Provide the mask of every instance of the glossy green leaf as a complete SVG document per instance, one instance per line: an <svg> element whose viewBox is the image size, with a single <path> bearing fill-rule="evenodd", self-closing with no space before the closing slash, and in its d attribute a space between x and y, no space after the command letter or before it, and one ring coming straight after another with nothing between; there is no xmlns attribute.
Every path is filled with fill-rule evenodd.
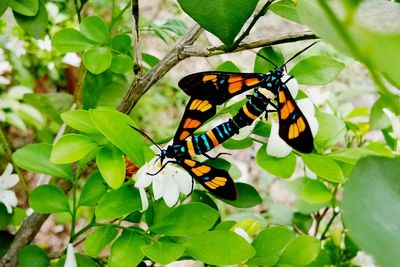
<svg viewBox="0 0 400 267"><path fill-rule="evenodd" d="M90 113L92 121L99 130L105 136L116 146L120 149L138 166L144 165L144 159L141 135L136 131L128 125L135 125L131 118L124 114L110 109L97 109L95 110L91 110ZM118 131L114 130L118 128Z"/></svg>
<svg viewBox="0 0 400 267"><path fill-rule="evenodd" d="M131 53L132 49L132 41L130 35L125 34L121 34L119 35L113 36L111 40L111 45L112 49L119 51L120 53L129 55Z"/></svg>
<svg viewBox="0 0 400 267"><path fill-rule="evenodd" d="M174 261L178 259L183 255L185 248L183 245L170 241L166 239L161 239L154 243L149 245L141 246L141 250L144 255L153 261L160 264L165 265Z"/></svg>
<svg viewBox="0 0 400 267"><path fill-rule="evenodd" d="M320 251L321 244L319 240L311 236L303 235L296 238L290 242L281 256L277 264L286 264L289 266L304 266L311 263L315 259L316 259Z"/></svg>
<svg viewBox="0 0 400 267"><path fill-rule="evenodd" d="M284 178L290 178L295 170L296 164L296 158L292 152L287 157L281 158L274 157L267 154L266 149L266 145L262 145L258 151L256 157L257 164L265 170L270 173L279 177Z"/></svg>
<svg viewBox="0 0 400 267"><path fill-rule="evenodd" d="M342 171L338 164L334 161L325 156L314 154L302 154L301 156L303 160L305 165L313 172L320 177L328 181L338 183L344 182L344 176Z"/></svg>
<svg viewBox="0 0 400 267"><path fill-rule="evenodd" d="M10 7L16 12L22 15L27 16L34 16L38 13L39 9L39 0L13 0L11 3Z"/></svg>
<svg viewBox="0 0 400 267"><path fill-rule="evenodd" d="M118 189L123 183L125 178L125 157L123 153L119 149L112 145L108 145L102 147L99 151L96 158L96 163L99 169L101 174L106 182L110 187L114 189Z"/></svg>
<svg viewBox="0 0 400 267"><path fill-rule="evenodd" d="M69 28L65 29L63 29L56 33L52 39L52 45L54 49L62 53L71 52L80 52L89 48L93 46L92 42L88 39L80 32L75 29Z"/></svg>
<svg viewBox="0 0 400 267"><path fill-rule="evenodd" d="M251 138L247 138L240 140L236 140L231 138L226 141L222 143L222 146L227 149L233 150L242 149L250 147L253 144L253 140Z"/></svg>
<svg viewBox="0 0 400 267"><path fill-rule="evenodd" d="M327 148L332 146L339 142L344 141L344 137L346 132L346 128L345 124L342 120L338 118L333 115L326 113L319 112L315 114L318 121L319 127L318 132L314 139L316 145L321 148Z"/></svg>
<svg viewBox="0 0 400 267"><path fill-rule="evenodd" d="M50 260L48 256L45 251L36 245L27 245L29 246L25 246L19 251L18 256L18 263L20 267L46 267L50 266Z"/></svg>
<svg viewBox="0 0 400 267"><path fill-rule="evenodd" d="M41 185L33 189L29 197L29 206L34 210L39 213L47 214L57 212L69 212L70 207L66 196L64 192L59 188L53 185Z"/></svg>
<svg viewBox="0 0 400 267"><path fill-rule="evenodd" d="M196 1L186 0L178 0L179 4L184 11L202 27L216 36L225 44L228 45L232 43L244 24L251 15L256 7L258 0L250 0L244 2L240 0L218 0L214 1L200 0Z"/></svg>
<svg viewBox="0 0 400 267"><path fill-rule="evenodd" d="M61 116L62 120L69 126L73 128L82 132L94 134L100 134L100 133L94 125L92 121L91 120L89 112L86 110L69 110L69 111L62 113Z"/></svg>
<svg viewBox="0 0 400 267"><path fill-rule="evenodd" d="M269 10L282 17L294 22L302 24L301 23L301 21L297 14L296 6L294 2L290 0L282 0L280 1L274 2L269 8Z"/></svg>
<svg viewBox="0 0 400 267"><path fill-rule="evenodd" d="M13 153L13 159L16 164L21 168L34 172L46 174L55 177L63 178L68 179L72 179L73 176L71 167L69 165L55 164L50 162L50 157L52 149L52 144L39 143L26 146L19 149Z"/></svg>
<svg viewBox="0 0 400 267"><path fill-rule="evenodd" d="M267 73L275 68L275 66L276 65L280 66L284 64L285 60L282 54L279 50L276 50L271 47L264 47L257 52L257 54L262 55L260 56L255 56L254 68L254 72L261 73ZM276 64L274 65L269 62L265 59L261 57L262 56Z"/></svg>
<svg viewBox="0 0 400 267"><path fill-rule="evenodd" d="M78 253L74 253L76 258L77 266L82 267L98 267L97 263L90 257L89 256ZM65 261L66 256L62 256L64 257L61 257L55 266L56 267L64 267Z"/></svg>
<svg viewBox="0 0 400 267"><path fill-rule="evenodd" d="M353 147L355 148L347 148L336 151L326 155L330 158L335 160L340 161L351 164L355 164L359 159L365 157L369 155L375 155L379 154L377 153L372 150L363 148L359 148Z"/></svg>
<svg viewBox="0 0 400 267"><path fill-rule="evenodd" d="M108 28L104 21L102 17L96 16L89 16L82 20L79 27L80 28L80 32L87 38L97 43L102 44L108 44L110 40L110 36Z"/></svg>
<svg viewBox="0 0 400 267"><path fill-rule="evenodd" d="M243 238L234 232L221 230L214 230L216 231L207 232L196 236L186 243L186 253L195 258L205 263L215 265L229 265L238 264L254 256L255 252L254 248Z"/></svg>
<svg viewBox="0 0 400 267"><path fill-rule="evenodd" d="M370 116L369 121L371 129L377 130L378 129L383 129L391 126L391 123L389 119L383 111L384 107L385 108L396 114L400 114L400 98L392 95L383 95L378 98L378 99L372 106L370 113Z"/></svg>
<svg viewBox="0 0 400 267"><path fill-rule="evenodd" d="M400 60L400 56L398 52L398 45L400 41L400 23L397 19L400 15L400 10L397 3L390 1L382 1L376 0L366 1L362 1L353 16L346 16L343 4L349 1L331 1L327 3L330 11L325 10L319 0L300 0L297 6L298 15L303 22L318 36L328 43L334 46L337 50L349 55L362 62L366 62L376 70L383 72L393 80L398 83L400 80L400 73L397 67ZM332 22L332 13L336 17L347 35L342 35L343 32L337 24Z"/></svg>
<svg viewBox="0 0 400 267"><path fill-rule="evenodd" d="M107 187L104 181L104 179L101 175L100 172L95 172L89 177L85 183L84 187L82 189L79 200L79 206L94 206L98 203L102 196L106 194L107 190Z"/></svg>
<svg viewBox="0 0 400 267"><path fill-rule="evenodd" d="M60 164L76 162L84 157L93 150L97 148L97 144L93 140L86 136L79 134L67 134L63 136L54 144L50 159L54 163Z"/></svg>
<svg viewBox="0 0 400 267"><path fill-rule="evenodd" d="M44 35L46 31L48 23L48 17L46 9L44 5L40 0L39 3L39 9L36 15L34 16L27 16L14 12L14 17L20 27L27 33L31 35L35 38L38 39Z"/></svg>
<svg viewBox="0 0 400 267"><path fill-rule="evenodd" d="M0 2L0 18L7 9L12 2L16 2L12 0L4 0Z"/></svg>
<svg viewBox="0 0 400 267"><path fill-rule="evenodd" d="M256 251L256 256L249 261L252 263L254 263L260 266L271 266L277 263L281 254L287 245L294 236L293 232L288 229L284 227L279 226L277 227L273 227L267 228L260 232L256 237L252 243L252 245Z"/></svg>
<svg viewBox="0 0 400 267"><path fill-rule="evenodd" d="M106 246L117 236L118 232L114 227L110 226L102 226L97 228L96 229L96 230L92 232L85 238L84 245L85 250L88 255L92 257L97 257Z"/></svg>
<svg viewBox="0 0 400 267"><path fill-rule="evenodd" d="M255 206L261 203L262 202L262 198L261 197L255 188L248 184L244 183L236 183L237 195L237 200L233 201L223 200L225 202L235 207L242 208L250 208Z"/></svg>
<svg viewBox="0 0 400 267"><path fill-rule="evenodd" d="M141 246L146 245L141 235L132 231L126 230L112 243L111 250L108 265L106 266L113 267L127 267L138 266L142 261L144 257L140 249Z"/></svg>
<svg viewBox="0 0 400 267"><path fill-rule="evenodd" d="M333 58L326 56L313 56L304 59L300 61L290 70L289 74L294 76L299 83L300 84L317 85L321 85L329 83L336 79L345 65L342 63L333 59Z"/></svg>
<svg viewBox="0 0 400 267"><path fill-rule="evenodd" d="M111 65L112 60L112 56L111 51L109 47L94 47L85 51L83 55L83 62L87 69L94 74L99 74L103 72L108 69Z"/></svg>
<svg viewBox="0 0 400 267"><path fill-rule="evenodd" d="M225 61L225 62L219 65L215 68L216 71L220 71L233 72L241 72L241 71L238 66L237 66L231 61Z"/></svg>
<svg viewBox="0 0 400 267"><path fill-rule="evenodd" d="M102 197L100 201L96 207L95 213L97 218L106 220L110 220L118 218L128 214L134 211L141 209L142 205L139 193L137 189L130 186L123 186L116 190L111 191Z"/></svg>
<svg viewBox="0 0 400 267"><path fill-rule="evenodd" d="M127 55L121 55L116 55L112 57L112 61L111 63L110 70L117 73L121 73L122 74L131 71L132 73L133 69L133 62L132 58Z"/></svg>
<svg viewBox="0 0 400 267"><path fill-rule="evenodd" d="M332 197L332 193L330 191L326 186L326 185L319 181L318 180L306 179L302 189L301 195L304 200L311 203L324 203L330 201Z"/></svg>
<svg viewBox="0 0 400 267"><path fill-rule="evenodd" d="M399 210L400 196L400 158L393 159L373 156L369 156L360 160L355 166L351 175L344 186L343 199L341 207L343 221L352 240L363 250L372 255L380 266L396 266L400 261L400 256L398 252L400 245L400 214Z"/></svg>
<svg viewBox="0 0 400 267"><path fill-rule="evenodd" d="M206 231L212 227L218 219L219 215L219 212L205 204L197 202L193 202L178 207L171 212L161 220L156 222L151 228L150 226L151 231L162 234L172 236L180 236L195 235ZM197 220L193 220L194 217Z"/></svg>

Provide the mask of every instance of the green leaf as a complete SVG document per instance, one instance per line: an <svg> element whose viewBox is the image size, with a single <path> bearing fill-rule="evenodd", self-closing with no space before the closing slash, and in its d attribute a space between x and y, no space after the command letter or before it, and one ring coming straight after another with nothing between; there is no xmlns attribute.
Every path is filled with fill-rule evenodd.
<svg viewBox="0 0 400 267"><path fill-rule="evenodd" d="M84 186L80 195L79 202L79 206L95 206L98 202L101 197L106 194L107 187L102 176L101 176L100 172L94 172L87 180Z"/></svg>
<svg viewBox="0 0 400 267"><path fill-rule="evenodd" d="M340 141L344 141L344 137L346 132L346 128L345 124L342 120L338 118L333 115L326 113L319 112L315 114L318 121L319 127L318 132L314 139L316 145L321 148L326 148L331 147Z"/></svg>
<svg viewBox="0 0 400 267"><path fill-rule="evenodd" d="M52 45L54 49L62 53L71 52L80 52L94 46L93 45L92 42L83 35L82 33L75 29L69 28L65 29L63 29L56 33L52 39Z"/></svg>
<svg viewBox="0 0 400 267"><path fill-rule="evenodd" d="M342 211L342 218L349 235L359 248L373 256L379 266L397 266L400 261L400 256L398 252L400 245L400 214L399 210L400 196L400 158L393 159L373 156L369 156L357 162L350 177L344 186L343 199L341 207Z"/></svg>
<svg viewBox="0 0 400 267"><path fill-rule="evenodd" d="M398 63L400 60L400 56L398 52L398 45L400 41L400 23L397 19L400 15L398 4L391 1L381 1L377 0L367 1L362 1L354 14L346 14L346 7L342 5L349 1L331 1L327 3L335 17L337 17L341 26L347 34L345 37L336 23L332 23L332 15L327 15L327 11L323 9L319 0L300 0L297 6L298 15L303 22L318 36L335 47L339 51L348 55L362 62L366 62L376 70L384 73L393 80L398 83L400 80L400 73L398 70ZM356 49L349 49L354 46Z"/></svg>
<svg viewBox="0 0 400 267"><path fill-rule="evenodd" d="M2 16L5 11L6 11L9 6L13 1L14 0L4 0L0 2L0 17Z"/></svg>
<svg viewBox="0 0 400 267"><path fill-rule="evenodd" d="M138 190L129 186L123 186L116 190L111 191L104 195L96 207L95 213L97 218L106 220L110 220L118 218L128 214L134 211L141 209L142 206L140 196Z"/></svg>
<svg viewBox="0 0 400 267"><path fill-rule="evenodd" d="M108 145L102 147L99 151L96 158L96 163L99 169L101 174L106 182L110 187L114 189L118 189L123 183L125 178L125 158L123 153L119 149L112 145Z"/></svg>
<svg viewBox="0 0 400 267"><path fill-rule="evenodd" d="M340 161L351 164L355 164L359 159L365 157L369 155L375 155L379 154L377 153L372 150L364 148L359 148L353 147L355 148L347 148L336 151L326 155L330 158L335 160Z"/></svg>
<svg viewBox="0 0 400 267"><path fill-rule="evenodd" d="M300 19L297 14L296 7L295 3L293 1L289 0L280 0L282 1L275 2L269 7L269 11L270 10L276 14L291 21L301 24L302 23Z"/></svg>
<svg viewBox="0 0 400 267"><path fill-rule="evenodd" d="M117 73L121 73L122 74L131 71L132 73L133 69L133 61L131 57L130 56L121 54L122 55L116 55L112 57L112 61L111 63L110 70Z"/></svg>
<svg viewBox="0 0 400 267"><path fill-rule="evenodd" d="M99 267L99 265L91 258L89 256L78 253L74 253L76 258L77 266L82 267ZM56 265L54 266L57 267L64 267L66 256L64 255L58 260Z"/></svg>
<svg viewBox="0 0 400 267"><path fill-rule="evenodd" d="M97 109L95 110L90 110L91 119L99 131L105 136L116 146L120 149L138 166L142 166L144 163L144 159L141 135L136 131L128 125L135 125L130 117L122 113L118 112L114 110L106 109ZM118 131L114 130L118 128Z"/></svg>
<svg viewBox="0 0 400 267"><path fill-rule="evenodd" d="M205 204L197 202L185 204L176 208L161 220L156 222L151 228L150 226L151 231L161 234L173 236L180 236L195 235L206 231L212 227L218 219L219 215L218 211L212 208ZM194 221L193 218L197 218Z"/></svg>
<svg viewBox="0 0 400 267"><path fill-rule="evenodd" d="M284 249L290 241L294 236L293 232L288 229L284 227L279 226L277 227L273 227L267 228L260 232L256 237L252 243L252 246L256 249L256 254L254 258L250 260L251 263L255 263L261 266L271 266L277 263L279 257Z"/></svg>
<svg viewBox="0 0 400 267"><path fill-rule="evenodd" d="M290 178L295 170L296 162L296 158L292 152L287 157L281 158L274 157L267 154L266 149L266 145L262 145L258 151L256 157L257 164L265 170L272 174L282 178Z"/></svg>
<svg viewBox="0 0 400 267"><path fill-rule="evenodd" d="M80 24L80 32L87 38L99 44L103 44L104 45L108 44L110 40L110 36L108 28L104 21L102 17L96 16L87 16Z"/></svg>
<svg viewBox="0 0 400 267"><path fill-rule="evenodd" d="M50 159L54 163L60 164L69 163L75 162L81 159L91 152L92 150L97 149L97 144L90 138L86 136L79 134L67 134L63 136L54 144Z"/></svg>
<svg viewBox="0 0 400 267"><path fill-rule="evenodd" d="M388 109L392 112L396 114L400 114L400 98L392 95L383 95L378 98L378 99L372 106L371 110L370 115L369 121L371 129L374 130L383 129L391 126L391 122L384 112L383 113L383 108L387 108Z"/></svg>
<svg viewBox="0 0 400 267"><path fill-rule="evenodd" d="M318 211L322 208L326 207L329 203L327 202L311 202L303 198L304 190L305 187L309 179L304 177L291 181L288 185L288 188L295 193L297 197L293 205L294 210L302 213L303 214L310 214Z"/></svg>
<svg viewBox="0 0 400 267"><path fill-rule="evenodd" d="M283 65L285 60L281 52L272 48L273 47L264 47L257 52L257 55L262 55L260 56L256 56L254 64L254 72L261 73L267 73L275 68L275 66L276 65L279 66ZM274 65L269 62L265 59L261 57L262 56L268 59L274 63Z"/></svg>
<svg viewBox="0 0 400 267"><path fill-rule="evenodd" d="M303 160L305 165L313 172L320 177L326 180L331 182L338 183L344 182L344 176L342 171L338 164L334 161L325 156L314 154L300 154Z"/></svg>
<svg viewBox="0 0 400 267"><path fill-rule="evenodd" d="M18 266L23 267L46 267L50 266L50 260L48 256L45 251L36 245L29 245L24 247L19 251L18 256Z"/></svg>
<svg viewBox="0 0 400 267"><path fill-rule="evenodd" d="M14 12L14 17L20 27L27 33L31 35L35 38L37 39L43 36L46 31L48 22L48 17L46 9L44 5L40 0L39 3L39 9L36 15L34 16L27 16Z"/></svg>
<svg viewBox="0 0 400 267"><path fill-rule="evenodd" d="M281 256L278 262L280 264L286 264L289 266L304 266L311 263L315 259L316 259L320 251L321 244L319 240L314 237L309 236L305 235L302 235L291 241Z"/></svg>
<svg viewBox="0 0 400 267"><path fill-rule="evenodd" d="M178 19L169 19L160 27L164 30L174 34L177 36L183 36L187 33L188 29L186 25L182 20Z"/></svg>
<svg viewBox="0 0 400 267"><path fill-rule="evenodd" d="M234 201L222 200L227 203L235 207L240 208L250 208L255 206L261 203L262 202L262 198L261 197L255 188L248 184L244 183L236 183L236 187L238 195L237 199Z"/></svg>
<svg viewBox="0 0 400 267"><path fill-rule="evenodd" d="M195 258L205 263L215 265L229 265L238 264L254 256L255 252L254 248L244 239L234 232L221 230L214 230L216 231L207 232L196 236L186 243L186 253Z"/></svg>
<svg viewBox="0 0 400 267"><path fill-rule="evenodd" d="M103 72L108 69L111 65L112 57L111 51L109 47L94 47L85 51L83 55L83 62L87 69L94 74L99 74Z"/></svg>
<svg viewBox="0 0 400 267"><path fill-rule="evenodd" d="M142 253L150 259L155 262L160 264L165 265L180 258L184 254L185 247L180 244L175 243L166 239L161 239L156 242L152 244L143 246L141 248Z"/></svg>
<svg viewBox="0 0 400 267"><path fill-rule="evenodd" d="M0 230L4 229L10 222L12 217L12 214L9 214L4 204L0 202Z"/></svg>
<svg viewBox="0 0 400 267"><path fill-rule="evenodd" d="M317 180L307 179L306 180L302 189L301 195L303 199L304 200L311 203L324 203L330 201L332 197L332 194L328 188L321 182Z"/></svg>
<svg viewBox="0 0 400 267"><path fill-rule="evenodd" d="M72 180L73 176L71 167L68 165L54 164L50 162L50 157L52 148L52 144L39 143L26 146L19 149L13 153L13 159L16 164L21 168L34 172L46 174L55 177L63 178Z"/></svg>
<svg viewBox="0 0 400 267"><path fill-rule="evenodd" d="M127 267L138 266L142 261L144 257L140 249L141 246L145 245L141 235L132 231L124 230L120 237L115 240L112 245L108 265L106 266L113 267Z"/></svg>
<svg viewBox="0 0 400 267"><path fill-rule="evenodd" d="M314 85L321 85L329 83L336 79L339 74L345 65L342 63L331 58L327 56L313 56L304 59L297 63L291 70L289 74L295 77L297 81L301 84Z"/></svg>
<svg viewBox="0 0 400 267"><path fill-rule="evenodd" d="M29 197L29 206L34 210L39 213L47 214L57 212L69 212L70 210L69 204L64 192L59 188L53 185L41 185L33 189Z"/></svg>
<svg viewBox="0 0 400 267"><path fill-rule="evenodd" d="M86 110L69 110L69 111L62 113L61 116L62 120L69 126L73 128L82 132L93 134L100 134L100 133L94 125L92 121L91 120L89 112Z"/></svg>
<svg viewBox="0 0 400 267"><path fill-rule="evenodd" d="M230 150L235 150L242 149L250 147L253 143L253 141L251 138L247 138L240 140L235 140L231 138L222 143L222 145L223 147Z"/></svg>
<svg viewBox="0 0 400 267"><path fill-rule="evenodd" d="M220 71L233 72L241 72L241 70L231 61L225 61L225 62L219 65L215 68L216 71Z"/></svg>
<svg viewBox="0 0 400 267"><path fill-rule="evenodd" d="M217 0L213 1L201 0L196 1L186 0L177 0L184 12L185 12L205 29L219 38L224 44L228 45L232 44L244 24L251 15L256 7L259 0L240 1L242 0Z"/></svg>
<svg viewBox="0 0 400 267"><path fill-rule="evenodd" d="M130 54L132 50L132 41L130 36L125 34L121 34L113 37L112 36L111 42L111 46L113 50L116 50L120 52L121 54L125 54L130 55Z"/></svg>
<svg viewBox="0 0 400 267"><path fill-rule="evenodd" d="M85 250L89 256L93 257L97 257L106 246L117 236L118 232L113 226L101 226L91 233L85 238L84 245Z"/></svg>
<svg viewBox="0 0 400 267"><path fill-rule="evenodd" d="M22 15L27 16L34 16L38 13L39 9L39 0L13 0L11 3L10 7L16 12Z"/></svg>

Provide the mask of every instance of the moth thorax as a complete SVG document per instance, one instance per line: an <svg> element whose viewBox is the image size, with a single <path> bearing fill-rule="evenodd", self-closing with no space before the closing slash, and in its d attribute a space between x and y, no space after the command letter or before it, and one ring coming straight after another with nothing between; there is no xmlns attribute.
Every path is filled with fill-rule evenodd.
<svg viewBox="0 0 400 267"><path fill-rule="evenodd" d="M275 98L275 95L269 90L265 88L260 88L259 87L258 92L267 98L272 100L273 99Z"/></svg>

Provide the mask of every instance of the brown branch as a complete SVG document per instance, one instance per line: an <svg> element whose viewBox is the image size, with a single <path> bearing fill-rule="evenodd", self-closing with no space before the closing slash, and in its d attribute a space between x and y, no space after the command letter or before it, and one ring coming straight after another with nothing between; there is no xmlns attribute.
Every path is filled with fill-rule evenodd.
<svg viewBox="0 0 400 267"><path fill-rule="evenodd" d="M142 69L141 50L139 39L139 0L133 0L131 1L132 23L132 30L133 48L134 60L135 58L134 73L137 75L142 75L143 67Z"/></svg>
<svg viewBox="0 0 400 267"><path fill-rule="evenodd" d="M185 46L193 44L197 39L203 30L199 25L194 26L180 42L176 44L174 48L155 66L148 72L141 76L136 77L118 108L118 110L124 113L129 113L137 102L145 92L150 89L150 87L166 74L170 69L184 59L179 57L180 50Z"/></svg>
<svg viewBox="0 0 400 267"><path fill-rule="evenodd" d="M0 263L0 267L18 266L17 260L20 249L27 244L30 243L39 231L42 225L47 219L49 216L49 214L42 214L34 213L24 220L24 221L17 233L11 245L6 254L2 259ZM65 192L69 191L72 185L69 181L63 179L59 179L55 185Z"/></svg>
<svg viewBox="0 0 400 267"><path fill-rule="evenodd" d="M183 58L190 57L208 57L222 54L238 52L262 47L281 44L313 39L317 39L318 37L310 31L303 31L305 32L291 33L277 36L273 37L250 42L242 43L234 50L229 52L225 51L225 45L215 47L215 46L206 47L190 46L185 46L181 52L180 52L179 56Z"/></svg>

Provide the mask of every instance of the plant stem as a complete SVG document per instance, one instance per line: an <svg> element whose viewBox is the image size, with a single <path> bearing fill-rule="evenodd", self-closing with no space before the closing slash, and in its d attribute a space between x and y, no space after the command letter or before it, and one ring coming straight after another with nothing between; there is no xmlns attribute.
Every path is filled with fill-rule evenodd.
<svg viewBox="0 0 400 267"><path fill-rule="evenodd" d="M117 21L120 20L123 15L128 9L130 5L129 1L124 7L118 14L118 15L114 17L113 15L112 20L109 27L109 31L111 32ZM114 4L114 1L113 2ZM114 11L114 8L113 9Z"/></svg>
<svg viewBox="0 0 400 267"><path fill-rule="evenodd" d="M81 20L81 16L80 13L81 9L78 5L78 0L74 0L75 9L78 17L78 21L80 24Z"/></svg>
<svg viewBox="0 0 400 267"><path fill-rule="evenodd" d="M136 229L135 228L131 228L123 226L118 224L106 223L97 223L93 226L110 226L124 230L131 231L139 234L148 239L152 241L157 242L157 240L156 240L144 232Z"/></svg>
<svg viewBox="0 0 400 267"><path fill-rule="evenodd" d="M236 49L241 41L248 35L255 24L261 17L265 15L268 10L269 6L275 1L273 0L268 0L267 2L260 11L256 14L251 22L244 32L240 35L238 39L224 49L226 52L230 52Z"/></svg>
<svg viewBox="0 0 400 267"><path fill-rule="evenodd" d="M22 187L23 191L27 198L29 195L29 190L26 182L24 177L21 172L19 168L15 163L12 157L12 151L8 141L3 131L3 129L4 128L0 127L0 144L1 142L4 146L5 151L6 155L6 159L12 163L14 171L16 172L19 178L20 183Z"/></svg>

